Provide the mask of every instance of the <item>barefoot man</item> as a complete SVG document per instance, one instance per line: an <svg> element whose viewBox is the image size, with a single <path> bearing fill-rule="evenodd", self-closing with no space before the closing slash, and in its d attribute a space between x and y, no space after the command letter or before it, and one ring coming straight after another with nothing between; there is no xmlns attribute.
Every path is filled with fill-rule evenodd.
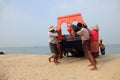
<svg viewBox="0 0 120 80"><path fill-rule="evenodd" d="M49 46L52 54L53 52L53 55L49 58L49 62L51 62L52 57L53 58L55 63L60 63L57 61L59 56L57 46L57 44L58 40L57 42L58 33L55 31L53 26L51 26L50 25L48 34L49 40Z"/></svg>
<svg viewBox="0 0 120 80"><path fill-rule="evenodd" d="M77 25L79 29L79 31L77 33L80 37L82 41L83 48L83 52L84 51L86 56L90 62L91 64L88 66L92 66L94 67L90 69L93 70L97 70L95 59L92 55L90 49L90 36L88 30L86 28L85 29L81 23L78 23Z"/></svg>

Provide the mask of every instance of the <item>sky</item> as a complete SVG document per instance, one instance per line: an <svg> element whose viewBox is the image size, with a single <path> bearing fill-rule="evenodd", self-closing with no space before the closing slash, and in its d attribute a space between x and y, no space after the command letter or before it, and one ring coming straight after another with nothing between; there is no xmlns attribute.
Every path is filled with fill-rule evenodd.
<svg viewBox="0 0 120 80"><path fill-rule="evenodd" d="M56 28L57 22L57 18L60 16L62 16L70 14L81 13L82 17L84 21L91 30L91 28L93 25L98 24L99 26L99 37L101 40L102 38L106 45L107 44L120 44L120 33L119 35L120 29L120 0L0 0L0 47L15 47L34 46L48 46L48 28L50 24L54 25ZM63 32L65 30L64 28Z"/></svg>

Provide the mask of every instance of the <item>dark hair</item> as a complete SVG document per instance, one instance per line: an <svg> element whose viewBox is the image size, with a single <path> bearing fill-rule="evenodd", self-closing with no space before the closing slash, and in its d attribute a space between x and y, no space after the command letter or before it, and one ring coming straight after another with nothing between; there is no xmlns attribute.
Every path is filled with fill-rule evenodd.
<svg viewBox="0 0 120 80"><path fill-rule="evenodd" d="M79 31L78 27L76 25L72 25L72 27L74 31L75 32Z"/></svg>
<svg viewBox="0 0 120 80"><path fill-rule="evenodd" d="M84 28L88 28L86 24L83 24L83 26Z"/></svg>
<svg viewBox="0 0 120 80"><path fill-rule="evenodd" d="M102 39L99 41L102 42Z"/></svg>
<svg viewBox="0 0 120 80"><path fill-rule="evenodd" d="M82 27L83 25L81 23L77 23L77 27Z"/></svg>

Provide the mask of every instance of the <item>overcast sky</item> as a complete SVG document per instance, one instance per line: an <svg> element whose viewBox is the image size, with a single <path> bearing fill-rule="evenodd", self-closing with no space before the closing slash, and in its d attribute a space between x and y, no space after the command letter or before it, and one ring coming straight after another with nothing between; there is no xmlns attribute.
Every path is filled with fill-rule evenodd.
<svg viewBox="0 0 120 80"><path fill-rule="evenodd" d="M101 38L104 40L105 44L120 44L120 0L0 0L0 47L13 47L32 46L48 46L48 26L51 24L55 26L57 25L57 17L60 16L77 13L81 13L84 21L88 26L88 28L91 28L94 24L98 24L100 29L99 33L100 35L100 40Z"/></svg>

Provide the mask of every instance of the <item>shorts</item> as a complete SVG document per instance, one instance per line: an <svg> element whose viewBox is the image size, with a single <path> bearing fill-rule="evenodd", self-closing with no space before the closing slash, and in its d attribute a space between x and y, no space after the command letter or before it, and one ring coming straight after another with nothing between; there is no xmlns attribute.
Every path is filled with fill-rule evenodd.
<svg viewBox="0 0 120 80"><path fill-rule="evenodd" d="M91 52L95 52L93 53L99 52L99 42L97 41L91 41L91 47L90 45L91 49Z"/></svg>
<svg viewBox="0 0 120 80"><path fill-rule="evenodd" d="M83 46L83 50L84 52L91 51L90 42L90 40L85 40L83 43L82 48Z"/></svg>
<svg viewBox="0 0 120 80"><path fill-rule="evenodd" d="M49 43L49 48L50 46L51 53L57 53L57 45L52 43Z"/></svg>

